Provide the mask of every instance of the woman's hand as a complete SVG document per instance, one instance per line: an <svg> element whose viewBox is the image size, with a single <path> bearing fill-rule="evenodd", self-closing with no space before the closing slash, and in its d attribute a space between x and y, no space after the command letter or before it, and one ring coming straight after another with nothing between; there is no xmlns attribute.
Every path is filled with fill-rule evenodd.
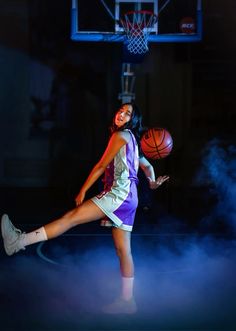
<svg viewBox="0 0 236 331"><path fill-rule="evenodd" d="M156 189L166 181L169 180L169 176L159 176L154 182L149 176L148 178L149 182L149 185L150 189Z"/></svg>
<svg viewBox="0 0 236 331"><path fill-rule="evenodd" d="M84 200L85 196L85 191L81 190L80 191L76 198L75 197L76 206L78 206L82 204Z"/></svg>

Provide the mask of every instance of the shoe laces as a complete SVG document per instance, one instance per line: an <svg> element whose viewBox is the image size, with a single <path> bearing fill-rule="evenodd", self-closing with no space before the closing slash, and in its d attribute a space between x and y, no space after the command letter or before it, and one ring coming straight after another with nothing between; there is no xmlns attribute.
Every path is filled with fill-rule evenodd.
<svg viewBox="0 0 236 331"><path fill-rule="evenodd" d="M11 223L11 225L10 223L12 231L16 234L17 238L15 239L18 240L20 236L24 236L26 233L21 231L21 230L17 228ZM21 248L20 246L20 249L25 249L25 247Z"/></svg>
<svg viewBox="0 0 236 331"><path fill-rule="evenodd" d="M19 236L20 235L25 233L26 232L22 232L20 229L16 228L10 221L10 226L12 231Z"/></svg>
<svg viewBox="0 0 236 331"><path fill-rule="evenodd" d="M19 251L20 250L24 250L26 249L25 246L24 246L22 241L24 238L26 233L21 231L20 229L16 229L15 231L17 235L16 243L15 252L15 253ZM20 238L21 240L19 240Z"/></svg>

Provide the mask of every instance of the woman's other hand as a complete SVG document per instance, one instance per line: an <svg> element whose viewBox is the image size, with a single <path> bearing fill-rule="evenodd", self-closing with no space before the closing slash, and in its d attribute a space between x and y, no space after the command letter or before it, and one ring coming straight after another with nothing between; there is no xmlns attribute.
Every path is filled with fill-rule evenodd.
<svg viewBox="0 0 236 331"><path fill-rule="evenodd" d="M169 180L169 176L160 176L155 180L154 181L149 177L148 176L149 185L150 189L156 189L160 186L166 181Z"/></svg>

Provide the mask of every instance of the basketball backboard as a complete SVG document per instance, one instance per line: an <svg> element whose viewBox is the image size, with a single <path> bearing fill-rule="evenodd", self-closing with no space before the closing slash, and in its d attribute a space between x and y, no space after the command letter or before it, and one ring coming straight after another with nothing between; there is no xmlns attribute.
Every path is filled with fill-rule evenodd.
<svg viewBox="0 0 236 331"><path fill-rule="evenodd" d="M154 25L151 32L148 37L148 42L196 42L202 40L202 15L201 0L183 0L179 1L171 0L94 0L90 2L87 0L72 0L71 15L71 39L75 41L104 42L123 42L126 37L122 26L120 23L120 19L125 12L135 10L146 10L154 12L157 16L158 20Z"/></svg>

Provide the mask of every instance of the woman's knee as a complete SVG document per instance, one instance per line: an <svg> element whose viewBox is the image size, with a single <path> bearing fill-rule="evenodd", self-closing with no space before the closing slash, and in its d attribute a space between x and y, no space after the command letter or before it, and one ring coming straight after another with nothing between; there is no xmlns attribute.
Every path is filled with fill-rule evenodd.
<svg viewBox="0 0 236 331"><path fill-rule="evenodd" d="M79 217L77 208L76 208L72 210L71 210L65 214L64 213L63 219L64 219L69 223L70 223L72 227L78 225L79 221Z"/></svg>
<svg viewBox="0 0 236 331"><path fill-rule="evenodd" d="M131 257L132 255L130 247L127 247L123 245L118 245L120 246L115 246L117 256L120 258L125 257Z"/></svg>

